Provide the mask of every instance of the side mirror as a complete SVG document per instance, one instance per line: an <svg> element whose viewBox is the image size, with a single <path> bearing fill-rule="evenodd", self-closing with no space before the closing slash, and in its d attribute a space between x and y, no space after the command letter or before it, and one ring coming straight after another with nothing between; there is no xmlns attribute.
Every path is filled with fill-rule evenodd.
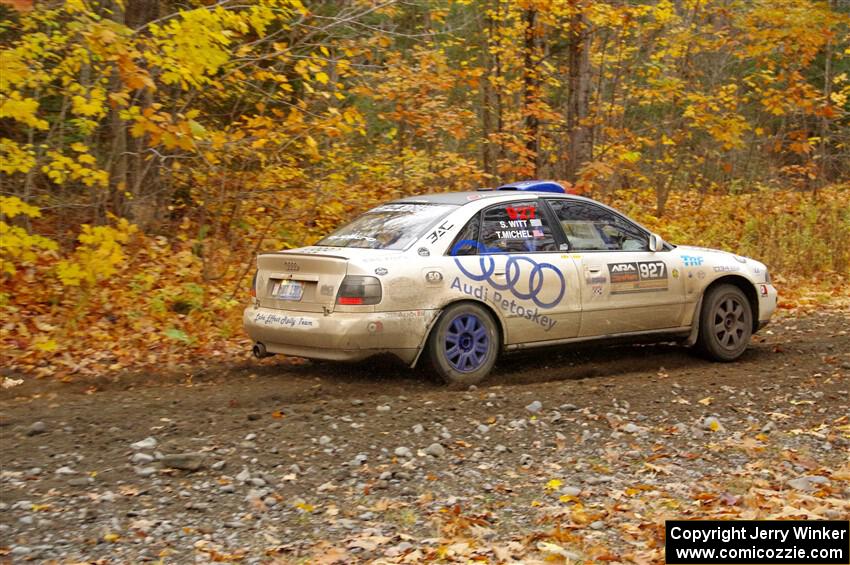
<svg viewBox="0 0 850 565"><path fill-rule="evenodd" d="M664 240L658 235L654 233L649 236L649 250L652 252L657 252L663 250L664 246Z"/></svg>

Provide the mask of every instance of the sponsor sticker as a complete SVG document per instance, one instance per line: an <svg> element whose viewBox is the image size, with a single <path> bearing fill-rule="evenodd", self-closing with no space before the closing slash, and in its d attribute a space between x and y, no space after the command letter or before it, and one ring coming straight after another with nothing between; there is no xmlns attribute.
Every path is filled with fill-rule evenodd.
<svg viewBox="0 0 850 565"><path fill-rule="evenodd" d="M608 265L609 275L611 283L611 294L621 294L663 291L668 289L668 277L666 264L662 261L649 261L643 262L612 263Z"/></svg>
<svg viewBox="0 0 850 565"><path fill-rule="evenodd" d="M521 206L517 207L509 206L505 208L510 220L527 220L536 219L536 207L532 205L527 206Z"/></svg>
<svg viewBox="0 0 850 565"><path fill-rule="evenodd" d="M454 227L454 224L448 224L448 222L444 222L439 226L427 236L429 241L433 244L443 237L446 233Z"/></svg>
<svg viewBox="0 0 850 565"><path fill-rule="evenodd" d="M685 267L697 267L702 265L704 261L704 258L700 256L693 256L683 255L682 257L683 263Z"/></svg>
<svg viewBox="0 0 850 565"><path fill-rule="evenodd" d="M388 272L387 268L380 267L373 270L376 275L382 276L387 274Z"/></svg>
<svg viewBox="0 0 850 565"><path fill-rule="evenodd" d="M254 318L254 322L259 325L295 329L310 329L319 327L319 323L318 319L304 316L296 316L282 315L273 313L261 312L257 312Z"/></svg>
<svg viewBox="0 0 850 565"><path fill-rule="evenodd" d="M484 284L469 284L461 281L459 277L455 277L451 284L450 288L484 302L490 302L502 309L506 316L523 318L542 327L545 332L550 331L558 322L547 315L541 313L541 309L522 302L518 302L516 298L512 298L508 293L492 289Z"/></svg>
<svg viewBox="0 0 850 565"><path fill-rule="evenodd" d="M443 280L443 276L441 272L437 271L428 271L425 275L425 279L427 283L432 284L440 284Z"/></svg>
<svg viewBox="0 0 850 565"><path fill-rule="evenodd" d="M421 256L425 257L430 256L430 251L428 248L424 247L420 247L417 251L418 255Z"/></svg>

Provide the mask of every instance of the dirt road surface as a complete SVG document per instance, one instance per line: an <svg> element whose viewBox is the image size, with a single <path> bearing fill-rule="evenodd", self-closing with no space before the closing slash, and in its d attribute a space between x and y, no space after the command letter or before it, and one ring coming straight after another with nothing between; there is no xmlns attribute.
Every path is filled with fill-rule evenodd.
<svg viewBox="0 0 850 565"><path fill-rule="evenodd" d="M850 506L850 312L834 311L780 319L758 336L737 364L712 364L670 344L537 351L505 358L485 385L462 391L451 390L385 359L353 366L272 359L180 376L108 375L95 382L30 381L0 392L1 469L0 484L0 562L95 561L106 563L242 561L246 563L467 561L474 558L495 562L559 559L641 563L661 560L663 519L697 517L848 517Z"/></svg>

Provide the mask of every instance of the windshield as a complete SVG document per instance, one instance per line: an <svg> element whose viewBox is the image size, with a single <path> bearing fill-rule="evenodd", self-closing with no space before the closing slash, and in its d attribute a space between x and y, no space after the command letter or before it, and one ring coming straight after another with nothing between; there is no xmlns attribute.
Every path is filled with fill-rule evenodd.
<svg viewBox="0 0 850 565"><path fill-rule="evenodd" d="M398 203L400 204L387 204L374 208L321 240L315 245L324 246L395 250L402 250L424 235L427 230L438 220L457 208L457 206L450 205Z"/></svg>

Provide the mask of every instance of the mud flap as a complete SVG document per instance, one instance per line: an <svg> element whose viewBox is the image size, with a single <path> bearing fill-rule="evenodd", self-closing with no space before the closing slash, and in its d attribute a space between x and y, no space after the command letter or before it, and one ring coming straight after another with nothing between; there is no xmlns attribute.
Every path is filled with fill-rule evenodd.
<svg viewBox="0 0 850 565"><path fill-rule="evenodd" d="M701 314L701 306L703 301L704 295L702 295L696 305L691 325L691 331L684 344L689 347L696 344L699 334L699 330Z"/></svg>
<svg viewBox="0 0 850 565"><path fill-rule="evenodd" d="M442 313L444 308L436 311L432 319L429 323L424 334L424 336L417 349L417 352L409 366L412 369L416 368L417 363L427 344L431 331Z"/></svg>

